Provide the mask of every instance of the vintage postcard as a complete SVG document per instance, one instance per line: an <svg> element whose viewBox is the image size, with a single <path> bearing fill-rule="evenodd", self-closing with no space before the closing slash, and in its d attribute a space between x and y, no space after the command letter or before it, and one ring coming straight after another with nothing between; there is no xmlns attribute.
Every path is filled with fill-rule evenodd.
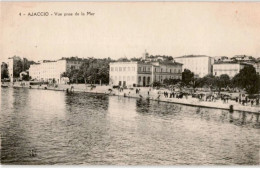
<svg viewBox="0 0 260 171"><path fill-rule="evenodd" d="M260 3L255 2L88 2L0 2L0 32L1 86L0 145L1 165L57 165L112 166L214 166L229 165L259 166L260 162L260 103Z"/></svg>

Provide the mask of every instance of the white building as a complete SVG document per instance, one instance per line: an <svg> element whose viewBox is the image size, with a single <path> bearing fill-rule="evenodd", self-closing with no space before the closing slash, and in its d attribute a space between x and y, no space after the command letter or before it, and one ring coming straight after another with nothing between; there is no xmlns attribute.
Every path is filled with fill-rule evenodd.
<svg viewBox="0 0 260 171"><path fill-rule="evenodd" d="M181 76L182 64L178 63L167 63L153 62L155 63L147 62L142 62L133 61L129 62L114 62L110 63L110 73L109 71L110 79L110 85L116 85L132 87L137 86L148 86L152 84L152 83L156 81L160 81L162 84L164 79L168 78L169 79L181 79Z"/></svg>
<svg viewBox="0 0 260 171"><path fill-rule="evenodd" d="M212 66L214 63L214 58L208 56L200 55L196 56L190 55L191 56L186 56L178 57L174 58L175 61L183 64L182 69L183 72L185 70L183 69L188 69L192 72L193 72L195 76L199 77L203 77L207 75L212 73Z"/></svg>
<svg viewBox="0 0 260 171"><path fill-rule="evenodd" d="M16 65L16 63L20 61L21 63L21 58L16 56L8 58L7 64L8 66L8 72L11 83L12 81L13 83L14 77L18 77L20 76L15 76L14 73L14 68Z"/></svg>
<svg viewBox="0 0 260 171"><path fill-rule="evenodd" d="M137 78L138 62L112 62L114 63L110 63L110 69L109 73L110 77L110 84L113 85L125 85L123 86L130 85L137 85ZM148 73L148 70L147 71Z"/></svg>
<svg viewBox="0 0 260 171"><path fill-rule="evenodd" d="M154 71L153 73L154 77L154 81L158 81L162 83L166 79L177 79L181 80L182 78L182 65L181 63L173 62L154 62L152 63L154 66Z"/></svg>
<svg viewBox="0 0 260 171"><path fill-rule="evenodd" d="M29 69L29 75L32 77L30 78L36 80L40 81L53 82L60 83L62 82L61 77L62 79L61 75L65 72L67 72L73 69L79 69L82 64L84 61L83 59L77 58L62 58L62 59L55 61L47 61L47 60L39 62L39 63L31 65Z"/></svg>
<svg viewBox="0 0 260 171"><path fill-rule="evenodd" d="M240 72L241 68L242 70L246 65L250 65L249 64L239 63L233 63L235 62L231 63L232 62L227 63L223 62L224 63L217 63L213 64L213 75L215 76L219 76L225 74L226 74L231 78L233 77Z"/></svg>

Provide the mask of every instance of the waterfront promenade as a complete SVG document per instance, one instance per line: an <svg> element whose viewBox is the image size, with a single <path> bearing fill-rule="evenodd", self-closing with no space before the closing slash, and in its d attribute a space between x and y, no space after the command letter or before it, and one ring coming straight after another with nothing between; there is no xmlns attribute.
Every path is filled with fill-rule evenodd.
<svg viewBox="0 0 260 171"><path fill-rule="evenodd" d="M138 87L139 91L140 92L136 93L136 88L119 90L120 89L114 89L110 86L99 86L91 87L90 85L80 84L60 84L56 86L38 85L34 85L30 86L25 84L26 85L17 84L17 83L12 86L15 88L26 88L39 89L59 91L67 91L71 93L76 92L82 92L99 94L103 94L117 96L122 96L126 98L140 98L146 100L154 100L160 102L165 102L172 103L181 104L193 106L212 108L230 110L230 106L232 105L234 111L240 111L256 113L260 114L260 106L258 105L251 106L250 104L244 105L231 100L228 101L228 103L223 103L223 101L219 99L215 101L203 101L197 98L194 98L189 95L185 97L181 98L170 98L163 95L164 90L158 90L147 87Z"/></svg>

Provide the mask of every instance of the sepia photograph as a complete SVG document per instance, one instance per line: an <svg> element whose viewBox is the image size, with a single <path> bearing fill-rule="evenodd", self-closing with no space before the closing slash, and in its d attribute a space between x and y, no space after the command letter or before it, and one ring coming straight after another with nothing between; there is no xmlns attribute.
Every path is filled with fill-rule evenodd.
<svg viewBox="0 0 260 171"><path fill-rule="evenodd" d="M132 2L0 2L0 56L1 64L0 163L1 167L10 166L48 166L53 165L64 166L168 166L242 166L259 167L260 163L260 35L260 2Z"/></svg>

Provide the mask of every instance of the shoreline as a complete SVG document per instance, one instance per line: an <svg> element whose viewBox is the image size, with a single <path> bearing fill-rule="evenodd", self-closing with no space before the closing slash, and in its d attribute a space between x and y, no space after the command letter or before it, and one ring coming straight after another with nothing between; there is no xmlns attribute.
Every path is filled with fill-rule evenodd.
<svg viewBox="0 0 260 171"><path fill-rule="evenodd" d="M117 90L112 89L112 92L107 90L112 88L109 86L97 86L96 88L92 89L86 85L84 84L73 85L75 84L71 85L58 85L58 87L48 87L44 85L44 86L19 86L15 85L7 87L10 88L19 88L38 89L43 90L62 91L66 92L67 88L69 90L71 86L74 86L73 90L68 93L78 92L82 92L94 94L101 94L111 96L121 96L127 98L144 99L156 101L161 102L172 103L190 106L199 107L212 108L226 110L230 110L230 106L232 105L233 107L233 111L247 112L251 113L260 114L260 107L256 106L250 107L252 106L243 106L239 104L235 103L231 103L234 101L229 101L229 103L224 103L220 101L219 100L215 102L205 101L198 101L198 99L190 97L186 99L186 98L179 99L175 98L166 98L161 94L157 94L157 91L152 91L149 95L142 92L146 92L149 88L143 87L139 89L141 89L141 93L139 94L135 93L135 90L129 90L127 89L120 92ZM127 94L126 92L128 92L128 96Z"/></svg>

